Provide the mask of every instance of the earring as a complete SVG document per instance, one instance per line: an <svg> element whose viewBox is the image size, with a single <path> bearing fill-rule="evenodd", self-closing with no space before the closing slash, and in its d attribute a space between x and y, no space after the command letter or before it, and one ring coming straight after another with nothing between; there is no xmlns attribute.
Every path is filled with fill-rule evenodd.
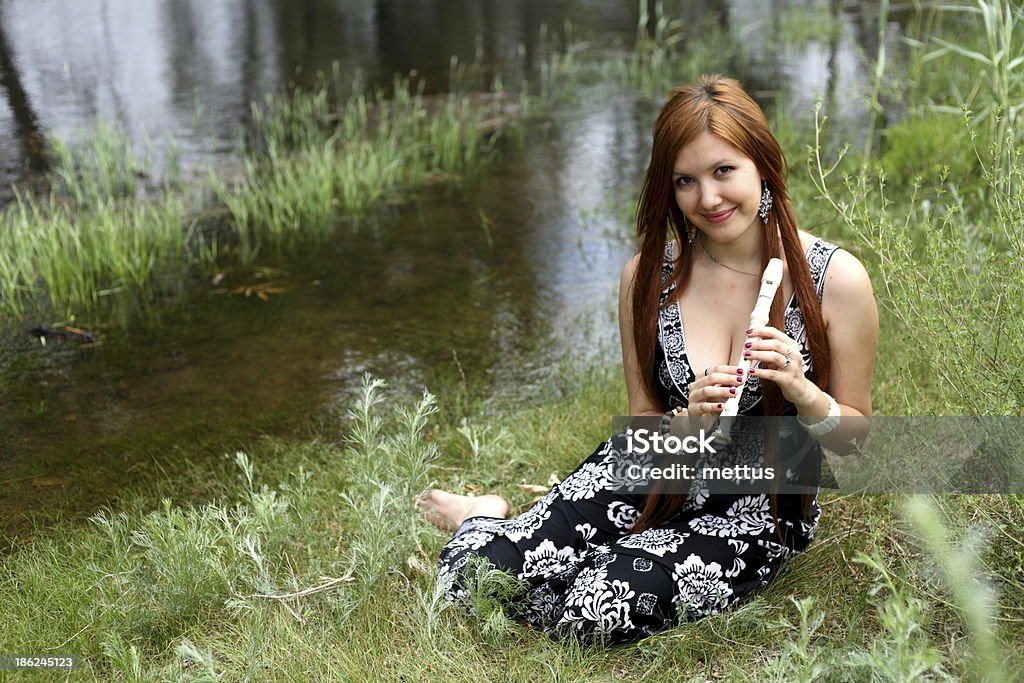
<svg viewBox="0 0 1024 683"><path fill-rule="evenodd" d="M771 209L773 205L773 197L766 181L762 180L762 191L759 206L757 212L763 223L767 223Z"/></svg>

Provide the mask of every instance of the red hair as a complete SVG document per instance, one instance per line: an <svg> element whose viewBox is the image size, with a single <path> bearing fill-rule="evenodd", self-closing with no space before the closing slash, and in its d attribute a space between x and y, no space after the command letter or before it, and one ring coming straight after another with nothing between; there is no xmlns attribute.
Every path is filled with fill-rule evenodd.
<svg viewBox="0 0 1024 683"><path fill-rule="evenodd" d="M652 152L638 204L636 223L641 255L633 279L632 302L634 343L644 386L651 397L659 397L655 371L658 315L660 311L661 272L669 230L677 245L672 277L680 294L685 289L690 275L689 242L685 239L687 222L675 199L672 178L673 167L681 148L706 131L731 144L752 160L775 200L768 219L763 226L762 271L772 256L784 254L804 322L812 361L814 383L823 389L827 386L830 367L829 347L817 294L805 257L786 187L787 166L782 150L771 131L763 111L736 80L716 75L702 75L693 83L672 90L654 125ZM657 525L681 509L686 495L651 493L633 531ZM761 382L764 415L781 415L783 404L782 393L773 382ZM781 287L770 308L769 325L784 330L784 304ZM778 458L778 433L765 435L767 459ZM804 494L803 502L805 514L815 495ZM771 494L771 512L777 516L777 495Z"/></svg>

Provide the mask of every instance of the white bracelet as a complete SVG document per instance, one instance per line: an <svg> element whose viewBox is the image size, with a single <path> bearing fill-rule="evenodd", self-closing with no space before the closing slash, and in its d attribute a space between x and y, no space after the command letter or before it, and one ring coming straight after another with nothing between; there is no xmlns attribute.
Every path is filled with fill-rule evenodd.
<svg viewBox="0 0 1024 683"><path fill-rule="evenodd" d="M802 428L815 437L822 436L834 430L839 426L841 412L838 404L832 396L825 392L823 392L828 401L828 407L827 414L824 418L812 423L805 422L803 418L798 415L798 421Z"/></svg>
<svg viewBox="0 0 1024 683"><path fill-rule="evenodd" d="M662 437L666 437L669 434L672 420L683 413L684 408L680 407L676 407L664 414L660 421L659 428L659 433Z"/></svg>

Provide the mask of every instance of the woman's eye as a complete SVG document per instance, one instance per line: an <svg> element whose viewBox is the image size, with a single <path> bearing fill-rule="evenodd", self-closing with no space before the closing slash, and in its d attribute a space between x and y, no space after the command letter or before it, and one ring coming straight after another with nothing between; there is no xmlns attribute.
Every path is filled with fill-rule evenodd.
<svg viewBox="0 0 1024 683"><path fill-rule="evenodd" d="M688 185L692 182L692 178L687 177L683 176L676 179L676 183L677 187L683 187Z"/></svg>
<svg viewBox="0 0 1024 683"><path fill-rule="evenodd" d="M734 167L728 166L722 166L716 169L716 175L724 175L734 170Z"/></svg>

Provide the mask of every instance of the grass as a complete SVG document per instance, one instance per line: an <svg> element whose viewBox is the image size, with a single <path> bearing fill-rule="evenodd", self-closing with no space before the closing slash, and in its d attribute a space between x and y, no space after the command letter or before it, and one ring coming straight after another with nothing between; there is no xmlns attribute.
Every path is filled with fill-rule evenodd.
<svg viewBox="0 0 1024 683"><path fill-rule="evenodd" d="M417 88L407 80L396 79L389 91L379 90L371 95L356 93L338 105L332 104L337 95L324 84L313 92L268 98L262 107L254 108L246 161L247 174L240 184L230 187L215 179L213 185L215 196L230 209L243 263L251 263L262 249L295 248L332 232L339 215L354 221L385 200L436 178L452 179L479 169L494 153L494 136L484 138L487 120L499 127L508 123L508 103L498 96L488 97L451 94L436 100L422 96L422 81Z"/></svg>
<svg viewBox="0 0 1024 683"><path fill-rule="evenodd" d="M571 102L585 86L597 83L604 88L615 88L633 95L660 101L671 88L689 81L704 72L730 73L743 70L749 59L741 36L722 28L721 18L713 13L708 14L700 21L688 26L665 11L663 0L639 0L639 13L634 44L627 54L602 52L570 41L562 51L553 53L541 67L539 90L541 102Z"/></svg>
<svg viewBox="0 0 1024 683"><path fill-rule="evenodd" d="M344 224L356 224L372 210L428 183L453 180L481 169L497 152L500 137L523 132L514 125L539 107L569 100L594 79L658 98L670 87L704 70L741 64L744 55L740 41L712 21L687 29L667 15L660 0L652 8L643 0L634 51L579 60L583 48L570 37L564 49L553 51L542 66L535 98L527 81L518 94L507 94L498 80L487 94L462 91L468 68L453 61L451 93L440 97L423 97L423 83L396 78L391 88L343 95L338 74L309 91L293 91L255 103L242 152L244 175L232 183L210 174L197 187L180 187L173 145L162 185L145 181L148 153L133 148L124 132L100 122L84 145L71 146L54 139L51 151L55 161L49 191L19 194L3 214L0 243L0 315L10 318L50 308L57 317L70 317L114 296L148 301L179 290L190 269L214 270L236 261L247 267L272 253L313 247ZM200 211L205 200L227 208L228 217L214 226L201 224Z"/></svg>
<svg viewBox="0 0 1024 683"><path fill-rule="evenodd" d="M511 588L502 576L479 575L474 585L475 617L445 605L434 586L434 560L445 537L416 516L412 497L434 482L468 492L489 479L520 510L535 496L519 484L544 484L550 471L562 477L604 437L606 416L618 412L623 386L609 371L580 375L574 392L556 403L489 419L486 429L475 415L461 425L437 422L435 398L393 404L382 381L367 379L362 397L352 405L339 442L265 442L234 458L235 476L224 476L213 500L203 504L165 502L149 511L143 502L95 515L88 526L41 537L0 562L0 600L4 651L77 653L84 659L77 677L85 680L416 679L473 680L559 678L570 680L659 680L667 676L756 680L918 680L921 676L969 678L972 671L986 671L996 681L1007 657L1021 657L1019 567L1024 506L1018 498L911 500L906 510L898 496L826 498L817 543L757 598L725 614L681 626L633 646L601 651L553 641L506 618L498 605ZM1014 550L1016 565L1002 553Z"/></svg>
<svg viewBox="0 0 1024 683"><path fill-rule="evenodd" d="M131 149L123 132L100 125L88 146L72 149L59 141L55 142L52 188L44 194L16 192L14 201L4 211L0 233L0 313L17 316L46 300L59 314L69 315L77 304L96 304L101 298L124 291L161 290L157 278L171 266L183 267L187 248L185 198L169 186L160 188L154 197L146 199L147 191L139 175L145 161Z"/></svg>
<svg viewBox="0 0 1024 683"><path fill-rule="evenodd" d="M140 203L107 200L94 204L87 213L76 207L62 206L52 199L45 205L27 197L7 213L3 249L8 250L12 263L4 278L11 283L4 292L15 292L16 298L4 301L12 312L19 312L40 290L45 291L55 306L67 312L74 303L95 303L102 297L125 290L137 291L151 286L162 267L178 259L184 248L184 208L177 197L166 197L159 201Z"/></svg>
<svg viewBox="0 0 1024 683"><path fill-rule="evenodd" d="M909 59L912 74L920 79L933 78L928 87L918 89L912 101L931 110L957 115L965 108L974 112L972 123L987 129L987 139L997 146L997 156L1003 159L1024 136L1020 122L1024 99L1024 45L1019 38L1024 26L1024 8L1008 0L977 0L967 5L931 5L918 22L919 31L926 28L929 32L907 37L912 48ZM948 40L940 28L945 22L954 25ZM1015 131L1008 141L1008 132Z"/></svg>

